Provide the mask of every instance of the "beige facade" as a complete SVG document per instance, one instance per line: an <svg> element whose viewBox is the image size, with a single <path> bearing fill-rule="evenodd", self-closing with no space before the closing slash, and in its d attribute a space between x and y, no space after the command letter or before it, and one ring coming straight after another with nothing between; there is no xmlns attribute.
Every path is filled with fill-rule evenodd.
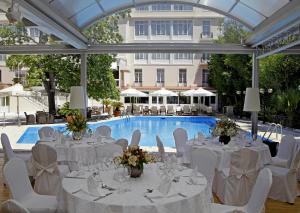
<svg viewBox="0 0 300 213"><path fill-rule="evenodd" d="M222 34L222 30L221 25L223 21L224 17L216 13L199 8L193 8L189 7L178 11L179 5L182 9L183 6L178 4L171 4L171 6L161 5L153 5L143 6L139 8L132 9L130 17L121 21L119 25L120 32L124 39L124 43L149 43L153 42L170 43L205 43L212 42ZM160 89L162 87L178 92L198 87L203 87L208 89L214 91L208 84L207 79L209 72L207 68L207 60L209 60L209 55L205 54L191 54L173 53L169 54L159 53L139 53L135 54L119 54L118 59L123 62L119 64L120 76L119 80L121 89L125 89L129 87L133 87L145 92L149 92ZM164 104L168 104L165 100ZM151 99L148 103L151 104Z"/></svg>

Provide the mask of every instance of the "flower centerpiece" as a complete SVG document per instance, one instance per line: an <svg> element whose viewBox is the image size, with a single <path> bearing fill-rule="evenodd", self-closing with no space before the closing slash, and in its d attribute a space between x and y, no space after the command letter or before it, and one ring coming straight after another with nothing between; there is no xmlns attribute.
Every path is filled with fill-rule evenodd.
<svg viewBox="0 0 300 213"><path fill-rule="evenodd" d="M67 122L67 130L71 132L72 132L73 138L74 140L78 140L82 139L83 135L88 127L86 118L81 114L76 114L78 115L73 115L68 117Z"/></svg>
<svg viewBox="0 0 300 213"><path fill-rule="evenodd" d="M135 177L140 177L143 172L143 163L147 164L153 162L154 162L154 156L141 149L140 148L140 147L136 145L131 145L133 146L128 146L128 148L124 151L122 155L114 158L114 163L118 165L122 165L128 168L128 171L130 175L130 177L137 178Z"/></svg>
<svg viewBox="0 0 300 213"><path fill-rule="evenodd" d="M212 135L215 136L219 136L219 140L221 143L228 144L231 138L237 134L239 126L233 121L226 117L222 117L219 121L217 121L216 125L212 132Z"/></svg>

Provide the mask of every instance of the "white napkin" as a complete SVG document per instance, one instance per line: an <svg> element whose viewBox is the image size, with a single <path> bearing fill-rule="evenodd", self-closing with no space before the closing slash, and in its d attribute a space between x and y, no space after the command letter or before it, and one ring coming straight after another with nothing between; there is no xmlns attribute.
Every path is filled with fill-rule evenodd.
<svg viewBox="0 0 300 213"><path fill-rule="evenodd" d="M88 193L92 196L99 196L101 195L98 189L99 183L97 182L93 176L89 176L87 180L87 185Z"/></svg>
<svg viewBox="0 0 300 213"><path fill-rule="evenodd" d="M158 191L164 195L167 195L169 193L171 186L172 182L171 178L166 175L162 175L161 178L161 179L160 183L158 187Z"/></svg>
<svg viewBox="0 0 300 213"><path fill-rule="evenodd" d="M198 167L196 166L192 171L190 174L189 181L191 184L197 185L202 184L203 180L202 182L202 177L204 176L200 175L199 175L198 171Z"/></svg>
<svg viewBox="0 0 300 213"><path fill-rule="evenodd" d="M74 177L87 178L87 173L83 171L74 171L70 172L68 175L67 173L67 177Z"/></svg>

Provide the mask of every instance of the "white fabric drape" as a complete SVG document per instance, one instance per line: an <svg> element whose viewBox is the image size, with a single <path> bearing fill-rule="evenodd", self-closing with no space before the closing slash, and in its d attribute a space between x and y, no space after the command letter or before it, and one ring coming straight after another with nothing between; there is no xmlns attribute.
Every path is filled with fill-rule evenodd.
<svg viewBox="0 0 300 213"><path fill-rule="evenodd" d="M111 128L109 126L103 125L104 126L100 126L96 128L94 135L96 137L102 136L103 137L111 137Z"/></svg>
<svg viewBox="0 0 300 213"><path fill-rule="evenodd" d="M188 136L186 130L182 128L177 128L173 133L177 154L178 157L184 157L184 156L186 152L186 144L188 140Z"/></svg>
<svg viewBox="0 0 300 213"><path fill-rule="evenodd" d="M141 136L141 134L140 130L135 130L132 135L131 141L130 145L139 145L140 140Z"/></svg>
<svg viewBox="0 0 300 213"><path fill-rule="evenodd" d="M24 207L23 207L21 203L20 203L15 200L10 199L2 203L1 207L1 211L0 212L5 213L30 213L29 210L28 210Z"/></svg>
<svg viewBox="0 0 300 213"><path fill-rule="evenodd" d="M291 135L286 135L284 136L283 136L280 143L279 144L278 152L276 156L274 157L272 157L272 165L288 168L289 168L293 159L296 142L295 138Z"/></svg>
<svg viewBox="0 0 300 213"><path fill-rule="evenodd" d="M165 151L164 146L159 136L157 134L156 138L157 146L159 155L159 159L162 163L163 162L165 161L165 156L166 158L165 153Z"/></svg>

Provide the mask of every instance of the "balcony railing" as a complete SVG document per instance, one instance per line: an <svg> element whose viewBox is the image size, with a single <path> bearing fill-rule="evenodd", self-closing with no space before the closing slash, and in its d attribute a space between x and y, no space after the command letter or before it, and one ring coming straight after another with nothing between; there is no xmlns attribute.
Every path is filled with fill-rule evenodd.
<svg viewBox="0 0 300 213"><path fill-rule="evenodd" d="M163 82L156 82L156 87L164 87L165 83Z"/></svg>
<svg viewBox="0 0 300 213"><path fill-rule="evenodd" d="M201 33L201 36L200 34L201 39L206 38L213 38L213 32L209 32L211 33Z"/></svg>
<svg viewBox="0 0 300 213"><path fill-rule="evenodd" d="M187 82L180 82L179 81L178 86L182 87L186 87L187 86Z"/></svg>
<svg viewBox="0 0 300 213"><path fill-rule="evenodd" d="M142 82L134 82L133 85L135 87L142 87L143 86Z"/></svg>

